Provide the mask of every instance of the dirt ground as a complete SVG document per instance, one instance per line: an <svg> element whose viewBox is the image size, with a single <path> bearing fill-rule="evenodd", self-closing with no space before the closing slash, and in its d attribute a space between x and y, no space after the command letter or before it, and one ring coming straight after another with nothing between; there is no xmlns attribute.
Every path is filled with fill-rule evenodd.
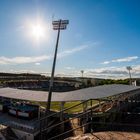
<svg viewBox="0 0 140 140"><path fill-rule="evenodd" d="M128 132L114 132L108 131L106 132L102 132L90 133L82 135L77 136L75 137L71 137L64 140L140 140L140 133Z"/></svg>

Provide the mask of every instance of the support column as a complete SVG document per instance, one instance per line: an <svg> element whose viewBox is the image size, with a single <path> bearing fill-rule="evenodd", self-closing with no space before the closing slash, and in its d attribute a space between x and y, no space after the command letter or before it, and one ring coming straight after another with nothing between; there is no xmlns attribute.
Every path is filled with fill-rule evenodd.
<svg viewBox="0 0 140 140"><path fill-rule="evenodd" d="M99 98L98 102L99 100L99 111L102 111L101 100Z"/></svg>
<svg viewBox="0 0 140 140"><path fill-rule="evenodd" d="M88 116L86 114L84 115L83 116L83 123L81 124L86 124L88 121ZM87 102L86 102L84 103L83 104L83 113L85 113L86 112L87 108ZM86 133L88 129L88 126L84 126L83 129L83 133Z"/></svg>
<svg viewBox="0 0 140 140"><path fill-rule="evenodd" d="M63 100L60 104L60 112L61 110L60 117L60 121L63 122L64 120L64 111L63 113L65 102ZM64 130L64 124L65 123L61 124L60 128L61 126L61 131L63 134Z"/></svg>
<svg viewBox="0 0 140 140"><path fill-rule="evenodd" d="M117 101L117 106L118 110L117 111L119 112L121 107L120 106L120 100Z"/></svg>
<svg viewBox="0 0 140 140"><path fill-rule="evenodd" d="M40 118L40 105L38 108L38 121Z"/></svg>
<svg viewBox="0 0 140 140"><path fill-rule="evenodd" d="M83 112L85 112L87 108L87 102L83 103ZM83 101L82 100L82 102L83 102Z"/></svg>
<svg viewBox="0 0 140 140"><path fill-rule="evenodd" d="M63 100L60 104L60 111L62 111L60 114L60 120L63 121L63 113L65 102Z"/></svg>

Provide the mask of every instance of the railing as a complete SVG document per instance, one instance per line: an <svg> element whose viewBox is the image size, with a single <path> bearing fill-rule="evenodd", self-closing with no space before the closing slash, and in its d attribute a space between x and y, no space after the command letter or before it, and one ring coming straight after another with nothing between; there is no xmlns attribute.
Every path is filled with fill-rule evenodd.
<svg viewBox="0 0 140 140"><path fill-rule="evenodd" d="M91 102L90 103L91 108L93 106L92 102L93 100L97 100L100 101L97 99L89 99L80 103L70 107L60 111L60 112L53 113L44 117L40 118L39 121L41 121L51 117L56 116L64 112L72 109L79 106L84 104L85 103ZM111 101L113 100L106 99L102 99L102 101Z"/></svg>
<svg viewBox="0 0 140 140"><path fill-rule="evenodd" d="M88 102L88 101L92 101L91 100L87 100L87 101L84 101L80 103L65 109L60 111L60 112L53 113L44 117L40 118L41 119L37 121L39 121L41 126L39 127L42 128L42 122L43 122L52 117L57 117L64 112L65 112L79 106L83 104Z"/></svg>
<svg viewBox="0 0 140 140"><path fill-rule="evenodd" d="M89 129L89 132L99 131L95 129L97 125L99 128L99 130L106 131L106 130L111 131L111 130L116 131L123 131L121 130L126 131L130 130L133 131L140 132L140 124L134 124L126 123L114 122L112 119L112 122L103 122L105 121L98 122L94 122L94 117L98 116L96 115L102 115L98 113L96 113L91 109L87 111L82 114L76 116L76 117L69 119L69 121L79 117L86 116L88 113L88 118L89 116L90 120L85 122L85 123L78 127L67 131L50 138L47 140L52 140L60 138L61 139L63 139L63 135L64 137L65 135L78 129L81 128L88 126L89 126L88 131ZM68 122L68 120L61 122L55 125L48 127L48 129L50 129L58 126L63 124L64 123ZM118 113L112 112L104 112L104 115L107 115L112 113L116 114ZM138 113L131 113L131 114L132 115L139 115L140 118L140 114ZM126 112L122 112L123 115L128 114L130 113ZM99 127L101 126L101 128Z"/></svg>
<svg viewBox="0 0 140 140"><path fill-rule="evenodd" d="M97 103L93 105L93 101L97 100L95 99L90 99L85 101L84 101L80 103L65 109L59 112L51 114L40 119L40 131L41 137L40 139L42 140L42 134L49 133L47 132L54 128L59 126L60 125L64 125L65 123L70 121L76 118L79 118L89 113L92 113L92 110L98 107L103 104L104 104L105 101L113 101L109 99L102 99L102 102L98 103ZM53 126L48 125L49 118L57 116L58 117L59 115L64 113L65 112L75 108L81 105L82 105L86 104L87 110L83 110L83 112L78 113L80 114L73 115L75 116L70 119L68 119L59 123L52 125ZM97 101L99 101L98 98Z"/></svg>
<svg viewBox="0 0 140 140"><path fill-rule="evenodd" d="M63 133L59 134L56 136L50 138L47 140L52 140L62 137L67 134L76 130L80 128L82 128L86 126L91 124L93 122L90 122L86 123L78 127L67 131Z"/></svg>
<svg viewBox="0 0 140 140"><path fill-rule="evenodd" d="M90 101L92 101L92 99L91 99L84 101L80 103L70 107L60 111L61 112L57 112L49 115L41 118L40 121L41 121L48 118L59 115L60 114L64 112L74 108L81 105Z"/></svg>
<svg viewBox="0 0 140 140"><path fill-rule="evenodd" d="M86 110L83 112L76 115L75 116L75 117L68 119L59 123L55 124L51 126L47 125L47 127L42 126L42 124L46 124L46 121L48 121L50 117L54 117L59 115L67 111L75 108L81 105L87 104L88 109L90 105L90 108L97 106L97 104L93 107L92 101L94 100L90 99L85 101L84 101L78 104L65 109L59 112L51 114L47 116L40 119L40 130L41 138L39 139L43 140L42 136L45 134L45 136L47 132L54 128L59 126L60 125L64 125L65 123L70 121L76 118L79 118L91 112L92 112L92 108L91 110Z"/></svg>
<svg viewBox="0 0 140 140"><path fill-rule="evenodd" d="M72 129L68 131L65 132L53 137L52 137L47 140L57 140L55 139L59 140L57 139L61 140L59 139L63 140L62 136L63 137L65 135L78 129L84 127L88 125L91 125L90 130L90 131L94 137L95 137L99 140L101 140L101 138L93 134L94 130L92 128L93 125L105 125L103 126L108 127L111 129L109 130L118 131L122 131L122 129L124 133L125 131L125 127L127 132L128 132L128 129L126 128L133 129L134 133L135 131L135 130L139 129L140 131L140 125L136 124L131 124L117 123L111 123L107 122L109 123L101 122L94 122L94 124L91 120L90 122L88 122L74 129ZM104 131L108 130L110 129L105 129L107 128L101 130ZM116 129L117 128L119 129Z"/></svg>
<svg viewBox="0 0 140 140"><path fill-rule="evenodd" d="M92 99L89 100L82 102L81 103L68 108L61 111L57 113L54 113L48 116L41 119L41 121L42 121L48 118L53 116L58 115L64 112L74 108L80 105L85 103L89 103L90 101L90 108L79 114L77 114L72 118L65 120L59 123L55 124L51 126L48 126L44 128L41 128L41 135L46 135L46 131L47 133L49 129L50 130L62 125L63 125L68 122L74 120L76 118L82 118L87 119L87 114L89 119L90 118L91 119L86 121L78 127L67 131L63 133L57 135L53 137L47 139L50 140L56 139L63 136L64 136L64 135L74 131L77 129L82 128L88 125L99 125L99 124L108 126L110 128L116 127L116 128L118 127L119 129L119 126L124 126L122 127L127 128L127 126L132 127L134 127L134 125L137 129L138 130L140 129L140 125L125 123L114 123L113 121L115 120L112 120L112 122L99 122L95 122L93 123L92 119L95 117L107 115L110 115L111 113L115 113L116 116L119 112L112 112L111 108L110 110L107 109L103 112L105 113L98 113L94 110L97 108L98 108L99 104L97 104L94 106L93 107L92 100ZM140 115L139 113L127 112L121 112L124 116L124 114ZM112 106L113 108L114 104L112 101ZM92 128L91 126L90 131L92 131L93 126ZM101 105L105 103L104 101ZM104 100L107 101L109 100Z"/></svg>

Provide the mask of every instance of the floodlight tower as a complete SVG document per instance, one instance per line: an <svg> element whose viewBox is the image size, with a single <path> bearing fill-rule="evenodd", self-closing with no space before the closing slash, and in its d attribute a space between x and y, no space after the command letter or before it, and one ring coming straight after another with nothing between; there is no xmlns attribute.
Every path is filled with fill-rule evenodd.
<svg viewBox="0 0 140 140"><path fill-rule="evenodd" d="M129 82L130 85L132 85L132 84L131 71L132 70L131 66L127 66L126 69L128 70L130 79Z"/></svg>
<svg viewBox="0 0 140 140"><path fill-rule="evenodd" d="M81 70L82 77L83 79L84 70Z"/></svg>
<svg viewBox="0 0 140 140"><path fill-rule="evenodd" d="M65 30L68 24L69 24L69 20L63 20L59 19L61 20L55 21L52 22L53 28L54 30L58 30L56 43L54 57L52 69L50 83L49 87L48 98L46 112L48 114L50 110L51 102L52 93L54 78L55 67L57 55L58 46L60 33L60 30Z"/></svg>

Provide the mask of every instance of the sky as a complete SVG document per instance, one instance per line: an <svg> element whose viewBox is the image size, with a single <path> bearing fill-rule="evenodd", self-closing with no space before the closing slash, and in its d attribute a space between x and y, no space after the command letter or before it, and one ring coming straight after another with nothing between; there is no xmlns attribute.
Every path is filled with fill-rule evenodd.
<svg viewBox="0 0 140 140"><path fill-rule="evenodd" d="M52 21L61 19L64 20L69 20L69 24L67 25L67 29L60 32L60 36L58 49L58 53L56 65L55 76L81 76L81 70L84 70L84 77L103 78L127 78L129 75L126 66L132 66L132 77L140 77L140 54L139 56L140 48L140 1L138 0L0 0L0 72L23 73L23 72L40 73L50 75L52 67L54 51L56 43L57 31L52 29Z"/></svg>

